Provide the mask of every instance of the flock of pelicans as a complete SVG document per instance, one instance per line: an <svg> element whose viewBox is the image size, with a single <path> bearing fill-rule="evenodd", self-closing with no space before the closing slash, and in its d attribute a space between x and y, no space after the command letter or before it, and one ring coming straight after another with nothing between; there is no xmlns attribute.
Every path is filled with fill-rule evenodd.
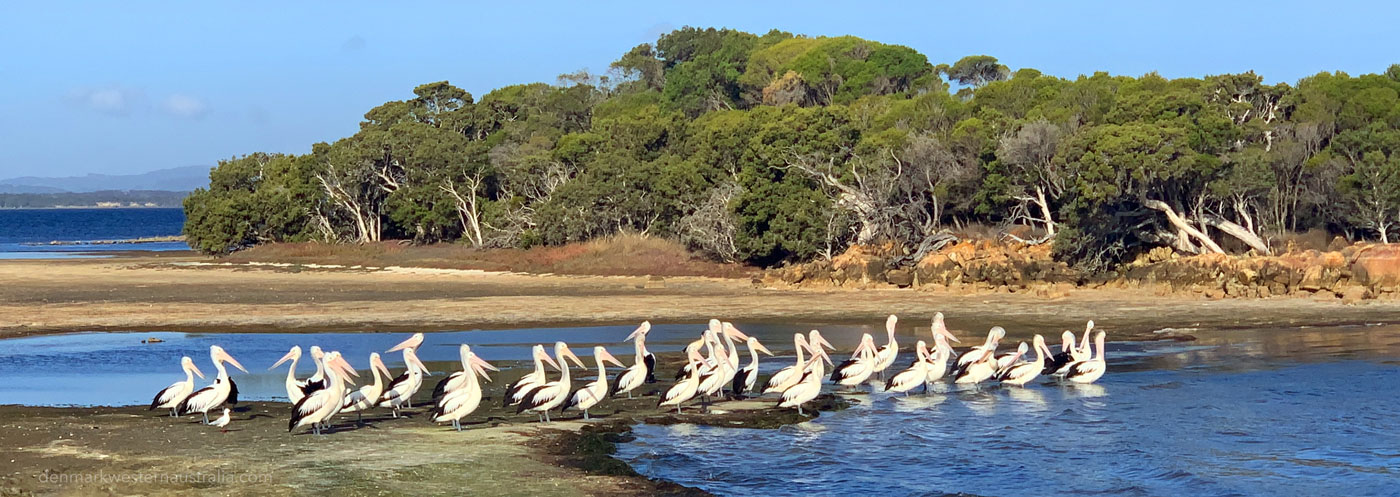
<svg viewBox="0 0 1400 497"><path fill-rule="evenodd" d="M846 388L857 388L877 376L884 381L884 390L904 394L950 377L955 384L973 385L992 380L1020 387L1045 374L1073 383L1093 383L1105 373L1104 331L1092 336L1094 323L1089 321L1081 341L1070 331L1063 332L1061 352L1052 352L1041 335L1035 335L1030 346L1022 341L1014 352L996 353L1006 330L993 326L984 342L953 357L954 350L948 341L960 342L945 326L942 313L936 313L931 326L933 349L922 339L914 345L915 360L907 368L885 377L900 352L895 336L897 316L886 319L887 343L879 348L867 332L849 359L836 366L826 351L835 349L815 330L793 334L797 362L774 373L758 390L759 354L774 355L755 338L746 335L730 323L712 319L703 334L685 347L685 363L675 375L675 383L660 396L659 407L682 409L682 405L699 397L703 409L714 397L780 394L779 408L801 408L821 393L826 366L835 366L828 381ZM303 350L296 345L269 370L291 361L286 381L287 396L294 405L288 431L309 427L315 435L330 427L334 416L380 408L389 409L396 418L422 387L429 372L416 354L425 337L419 332L386 352L402 351L406 371L394 378L378 353L369 354L371 384L354 388L358 372L336 351L323 352L317 345L309 348L317 373L304 380L294 377ZM517 413L529 411L548 423L550 410L578 409L588 419L589 409L611 396L625 394L630 398L641 385L655 382L656 357L647 350L645 342L652 325L644 321L626 340L634 342L635 360L629 368L601 346L594 347L597 378L574 390L568 361L586 369L584 362L563 341L555 343L552 358L541 344L532 347L533 370L508 386L502 399L506 406L517 406ZM205 377L188 356L181 359L186 378L158 392L149 407L169 409L172 416L201 413L205 423L224 429L230 421L228 408L212 423L208 411L237 401L238 392L225 364L247 371L218 344L209 350L217 374L212 385L195 390L194 376ZM483 397L479 379L489 381L488 371L499 371L464 344L459 347L462 369L437 383L432 395L431 421L462 429L460 419L478 408ZM742 369L737 343L745 343L750 360ZM606 368L609 363L624 368L609 384ZM546 363L558 371L556 379L547 376ZM1034 359L1026 358L1033 347Z"/></svg>

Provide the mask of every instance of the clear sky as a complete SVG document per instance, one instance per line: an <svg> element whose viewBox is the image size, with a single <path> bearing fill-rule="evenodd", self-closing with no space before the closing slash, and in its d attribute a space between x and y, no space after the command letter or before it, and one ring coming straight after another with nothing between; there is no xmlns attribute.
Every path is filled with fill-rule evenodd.
<svg viewBox="0 0 1400 497"><path fill-rule="evenodd" d="M910 46L938 64L976 53L995 55L1012 68L1031 67L1066 78L1100 70L1136 76L1154 70L1170 78L1255 70L1269 81L1291 82L1320 71L1379 72L1400 60L1400 7L1391 2L1193 2L976 2L704 2L494 2L487 4L408 2L3 2L0 14L0 178L23 175L58 176L93 172L119 174L190 165L211 165L221 158L257 151L303 153L314 143L352 135L363 112L385 101L407 98L416 84L446 79L478 96L506 84L554 80L558 74L586 68L599 72L629 48L682 25L728 27L759 33L775 28L807 35L850 35Z"/></svg>

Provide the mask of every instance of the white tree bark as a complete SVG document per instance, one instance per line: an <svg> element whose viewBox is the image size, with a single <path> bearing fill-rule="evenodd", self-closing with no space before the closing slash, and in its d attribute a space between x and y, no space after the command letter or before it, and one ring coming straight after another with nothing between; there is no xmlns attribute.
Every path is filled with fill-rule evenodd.
<svg viewBox="0 0 1400 497"><path fill-rule="evenodd" d="M455 184L449 180L444 181L444 185L440 186L441 190L453 197L463 228L463 232L474 247L478 248L482 247L484 243L477 195L482 185L482 177L478 174L467 177L465 186L467 190L464 194L458 190Z"/></svg>
<svg viewBox="0 0 1400 497"><path fill-rule="evenodd" d="M1207 225L1214 227L1240 240L1255 250L1265 255L1271 255L1271 251L1266 243L1257 235L1243 226L1221 218L1213 216L1204 216L1204 220Z"/></svg>
<svg viewBox="0 0 1400 497"><path fill-rule="evenodd" d="M1223 249L1213 240L1207 235L1193 226L1166 203L1158 200L1153 200L1149 199L1144 201L1143 205L1148 208L1164 213L1171 224L1178 229L1179 232L1183 232L1195 239L1208 251L1216 253L1224 253Z"/></svg>

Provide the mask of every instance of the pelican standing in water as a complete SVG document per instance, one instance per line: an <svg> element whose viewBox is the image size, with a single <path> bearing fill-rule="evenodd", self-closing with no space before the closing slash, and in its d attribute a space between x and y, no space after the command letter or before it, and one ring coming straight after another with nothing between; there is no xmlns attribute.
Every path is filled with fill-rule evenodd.
<svg viewBox="0 0 1400 497"><path fill-rule="evenodd" d="M1103 376L1106 371L1105 350L1105 344L1106 332L1099 331L1095 338L1095 356L1091 359L1073 363L1063 378L1073 383L1086 384L1093 383Z"/></svg>
<svg viewBox="0 0 1400 497"><path fill-rule="evenodd" d="M973 347L959 356L956 361L954 367L955 371L959 373L972 363L981 361L985 358L990 358L994 359L995 352L1000 340L1004 338L1005 334L1005 330L999 326L995 326L989 332L986 341L981 345Z"/></svg>
<svg viewBox="0 0 1400 497"><path fill-rule="evenodd" d="M651 325L649 321L645 321L628 336L625 340L634 340L635 355L634 364L621 372L615 378L612 389L612 396L621 393L626 393L629 399L633 398L632 391L644 384L654 382L655 356L647 351L644 343L646 334L650 331Z"/></svg>
<svg viewBox="0 0 1400 497"><path fill-rule="evenodd" d="M321 435L324 428L329 428L332 417L340 411L347 387L346 382L350 376L357 376L356 372L343 358L338 351L323 353L321 360L328 386L306 396L293 407L292 416L288 424L288 433L304 426L311 426L314 434Z"/></svg>
<svg viewBox="0 0 1400 497"><path fill-rule="evenodd" d="M895 361L899 352L898 345L895 337L896 325L898 320L897 316L892 314L886 320L887 344L879 348L876 352L876 360L874 364L874 371L878 374L880 379L885 379L884 373Z"/></svg>
<svg viewBox="0 0 1400 497"><path fill-rule="evenodd" d="M534 362L534 369L516 381L508 385L503 396L503 407L519 404L531 390L547 381L546 372L543 365L547 363L558 370L559 366L546 352L543 345L537 344L532 349L532 358Z"/></svg>
<svg viewBox="0 0 1400 497"><path fill-rule="evenodd" d="M681 404L692 399L696 396L700 382L700 369L704 363L704 358L699 354L698 349L687 351L687 365L691 372L681 379L663 394L657 407L675 406L679 415L682 411Z"/></svg>
<svg viewBox="0 0 1400 497"><path fill-rule="evenodd" d="M355 413L357 417L357 423L363 423L362 412L378 405L380 399L384 391L384 380L392 376L390 372L377 352L372 352L369 357L370 365L370 373L373 377L373 383L348 392L343 399L341 413Z"/></svg>
<svg viewBox="0 0 1400 497"><path fill-rule="evenodd" d="M779 393L796 384L799 379L806 364L804 353L808 347L806 337L801 333L794 333L794 345L796 357L796 364L783 368L771 375L761 394L774 393Z"/></svg>
<svg viewBox="0 0 1400 497"><path fill-rule="evenodd" d="M823 364L832 362L821 345L809 344L809 351L812 355L808 362L802 369L802 375L794 386L783 391L781 400L778 405L779 408L795 407L800 415L805 415L802 409L802 404L813 400L821 393L822 379L825 375Z"/></svg>
<svg viewBox="0 0 1400 497"><path fill-rule="evenodd" d="M759 352L772 356L772 352L762 345L757 338L751 336L746 339L746 345L749 351L751 360L749 365L743 368L735 377L732 382L731 391L736 398L753 391L758 377L759 356Z"/></svg>
<svg viewBox="0 0 1400 497"><path fill-rule="evenodd" d="M225 363L233 365L242 372L247 373L246 369L220 346L213 344L210 348L210 356L218 373L212 385L199 389L182 400L175 408L179 414L201 413L205 424L209 424L208 411L225 403L236 404L238 389L231 379L226 368Z"/></svg>
<svg viewBox="0 0 1400 497"><path fill-rule="evenodd" d="M306 395L305 388L308 382L304 380L298 380L295 376L298 363L302 353L300 346L293 346L289 351L273 365L268 368L268 370L275 369L287 361L291 361L285 384L286 391L290 403L295 404ZM318 363L318 374L320 371L320 367Z"/></svg>
<svg viewBox="0 0 1400 497"><path fill-rule="evenodd" d="M555 359L559 366L561 377L557 380L536 387L526 394L524 399L517 408L517 414L526 411L533 411L542 417L541 422L550 422L549 411L561 405L566 399L571 387L570 365L565 360L570 359L581 368L587 369L581 359L570 350L566 343L560 341L555 344Z"/></svg>
<svg viewBox="0 0 1400 497"><path fill-rule="evenodd" d="M996 360L997 364L996 366L998 373L1010 367L1018 362L1030 349L1028 345L1024 342L1020 342L1016 350L1012 352L1005 353L997 356Z"/></svg>
<svg viewBox="0 0 1400 497"><path fill-rule="evenodd" d="M478 357L466 343L459 347L463 371L454 373L438 384L441 395L435 407L430 413L430 419L435 423L450 421L457 431L462 431L460 419L478 408L482 397L482 391L477 377L490 382L487 370L499 371L498 369Z"/></svg>
<svg viewBox="0 0 1400 497"><path fill-rule="evenodd" d="M934 347L927 357L928 365L925 369L927 374L925 386L925 391L929 391L929 386L941 380L948 372L947 362L954 352L948 340L958 340L944 325L942 312L936 314L931 329L934 340Z"/></svg>
<svg viewBox="0 0 1400 497"><path fill-rule="evenodd" d="M915 345L916 358L907 369L901 371L892 376L885 383L884 390L889 391L908 394L910 390L920 385L926 385L928 374L927 370L930 364L925 340L918 340Z"/></svg>
<svg viewBox="0 0 1400 497"><path fill-rule="evenodd" d="M853 387L863 384L873 375L876 361L876 351L873 338L870 334L866 333L853 353L852 358L837 366L831 375L830 381L839 385L847 387Z"/></svg>
<svg viewBox="0 0 1400 497"><path fill-rule="evenodd" d="M1033 339L1033 344L1036 354L1036 360L1012 365L997 373L997 378L1004 384L1023 386L1042 374L1044 363L1050 352L1042 335L1036 334Z"/></svg>
<svg viewBox="0 0 1400 497"><path fill-rule="evenodd" d="M1042 375L1063 374L1062 372L1071 362L1075 362L1073 357L1077 354L1076 347L1076 337L1071 331L1065 330L1062 334L1062 345L1061 352L1051 355L1046 361L1045 367L1042 371Z"/></svg>
<svg viewBox="0 0 1400 497"><path fill-rule="evenodd" d="M181 365L187 379L174 383L158 392L154 397L148 410L153 410L157 408L170 409L170 416L178 416L177 406L194 390L194 377L205 378L204 374L199 370L190 357L184 356L181 360Z"/></svg>
<svg viewBox="0 0 1400 497"><path fill-rule="evenodd" d="M717 336L722 330L722 323L717 319L710 319L706 330L702 333L700 338L688 344L684 350L684 354L688 356L693 351L698 353L703 348L707 347L709 333L713 333ZM678 381L691 373L693 366L689 363L685 363L676 373L674 378ZM703 362L704 365L712 365L713 357L711 353L711 357L707 357Z"/></svg>
<svg viewBox="0 0 1400 497"><path fill-rule="evenodd" d="M420 390L422 385L424 376L429 373L425 365L417 358L416 349L421 346L425 338L422 333L416 333L387 351L389 353L402 350L406 371L392 381L381 396L379 406L391 408L393 416L397 418L400 410L412 407L412 396Z"/></svg>
<svg viewBox="0 0 1400 497"><path fill-rule="evenodd" d="M987 342L979 349L975 349L964 354L958 359L961 364L963 359L970 356L974 358L959 368L955 377L954 384L976 384L991 378L997 371L998 360L995 356L995 348L1000 339L1005 336L1005 331L1002 327L998 326L992 328L989 333Z"/></svg>
<svg viewBox="0 0 1400 497"><path fill-rule="evenodd" d="M602 346L594 346L594 356L598 369L598 377L593 381L588 383L582 388L576 390L566 403L560 409L561 413L572 407L583 411L584 420L590 419L589 409L600 402L604 398L608 396L608 387L605 366L606 361L621 367L625 366Z"/></svg>

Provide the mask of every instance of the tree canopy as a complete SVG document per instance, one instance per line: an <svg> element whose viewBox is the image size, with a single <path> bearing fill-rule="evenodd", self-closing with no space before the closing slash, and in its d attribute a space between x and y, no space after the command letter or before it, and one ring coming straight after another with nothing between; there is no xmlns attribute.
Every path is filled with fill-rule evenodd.
<svg viewBox="0 0 1400 497"><path fill-rule="evenodd" d="M214 255L265 242L313 240L351 243L395 239L505 247L568 243L628 230L673 238L718 259L765 265L831 256L853 243L893 243L913 253L947 230L971 223L1030 226L1032 231L1004 230L1029 243L1053 243L1057 256L1087 268L1104 269L1158 245L1194 253L1271 249L1270 240L1287 232L1311 229L1386 241L1400 232L1400 64L1375 74L1320 73L1292 84L1266 84L1254 73L1171 79L1152 73L1135 78L1098 73L1067 80L1026 68L1013 71L989 55L973 55L937 67L911 48L850 37L810 37L775 31L760 35L725 29L686 27L624 52L605 77L577 71L556 81L502 87L478 97L445 81L419 85L406 100L388 102L367 111L357 133L298 155L255 153L223 161L210 172L210 185L186 198L186 232L193 247Z"/></svg>

